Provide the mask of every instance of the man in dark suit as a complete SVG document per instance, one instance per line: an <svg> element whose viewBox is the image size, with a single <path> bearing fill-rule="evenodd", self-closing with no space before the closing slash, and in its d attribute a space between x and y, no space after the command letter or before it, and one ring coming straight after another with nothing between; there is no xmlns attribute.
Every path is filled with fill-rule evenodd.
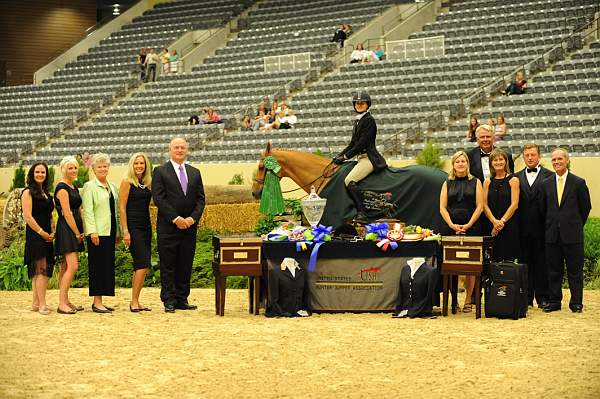
<svg viewBox="0 0 600 399"><path fill-rule="evenodd" d="M468 151L467 154L469 158L470 168L470 173L477 178L483 183L485 179L490 176L489 157L494 148L494 134L492 126L484 124L479 126L475 131L478 146ZM510 174L514 172L514 163L512 155L508 150L503 148L507 154L508 158Z"/></svg>
<svg viewBox="0 0 600 399"><path fill-rule="evenodd" d="M554 173L540 165L540 154L538 145L530 143L523 146L523 157L527 166L516 174L520 182L519 216L520 224L519 230L521 239L522 259L528 266L528 295L529 305L533 307L533 298L537 303L538 307L543 309L548 303L548 277L545 254L545 241L544 237L545 225L544 217L541 212L539 199L542 182Z"/></svg>
<svg viewBox="0 0 600 399"><path fill-rule="evenodd" d="M197 309L196 305L189 304L188 299L190 291L190 279L196 244L197 224L202 214L205 203L205 195L201 175L199 170L185 163L188 153L188 144L185 139L177 137L171 140L169 148L170 160L163 165L156 167L153 174L152 195L158 209L157 224L157 240L160 264L161 282L161 296L166 312L173 313L175 309L190 310Z"/></svg>
<svg viewBox="0 0 600 399"><path fill-rule="evenodd" d="M541 202L542 212L545 216L545 228L546 258L548 263L549 281L549 294L548 305L544 308L545 312L561 310L563 272L566 265L569 287L571 295L569 306L572 311L579 313L583 308L583 274L584 252L584 237L583 228L591 209L591 199L585 180L575 175L568 170L569 156L566 150L557 147L552 153L552 165L556 173L543 182L541 190Z"/></svg>

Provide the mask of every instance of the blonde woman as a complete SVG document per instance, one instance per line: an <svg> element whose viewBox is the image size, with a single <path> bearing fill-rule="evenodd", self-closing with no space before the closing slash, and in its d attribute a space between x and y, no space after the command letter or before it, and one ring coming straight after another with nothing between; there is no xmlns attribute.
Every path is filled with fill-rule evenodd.
<svg viewBox="0 0 600 399"><path fill-rule="evenodd" d="M151 246L152 228L150 219L149 206L151 199L151 189L152 173L150 161L145 153L135 153L129 161L127 170L120 185L120 198L119 205L121 225L124 243L129 247L133 260L132 296L130 306L130 312L150 311L151 309L140 304L139 298L146 274L151 262Z"/></svg>
<svg viewBox="0 0 600 399"><path fill-rule="evenodd" d="M58 215L55 240L55 255L61 258L61 266L59 276L59 303L57 312L61 314L74 314L85 309L81 306L76 306L71 303L68 297L68 290L78 268L78 253L84 250L83 240L85 238L81 207L82 203L78 188L73 184L77 178L79 165L75 157L69 156L62 159L60 163L60 168L63 178L56 186L54 194L55 205Z"/></svg>
<svg viewBox="0 0 600 399"><path fill-rule="evenodd" d="M110 163L110 159L107 154L99 153L92 156L92 168L95 178L85 183L83 190L83 211L88 253L89 287L89 296L94 297L92 307L94 313L111 313L114 309L103 304L103 296L115 296L115 245L120 235L118 229L119 224L118 203L119 195L118 188L107 180Z"/></svg>
<svg viewBox="0 0 600 399"><path fill-rule="evenodd" d="M470 174L470 168L468 155L463 151L458 151L452 157L451 161L452 165L452 169L447 180L442 186L440 194L440 213L447 226L446 231L442 234L449 235L453 234L460 235L480 235L479 218L484 208L482 184L479 180ZM470 312L472 309L471 299L475 283L475 276L467 276L466 281L467 285L465 301L463 308L463 312Z"/></svg>

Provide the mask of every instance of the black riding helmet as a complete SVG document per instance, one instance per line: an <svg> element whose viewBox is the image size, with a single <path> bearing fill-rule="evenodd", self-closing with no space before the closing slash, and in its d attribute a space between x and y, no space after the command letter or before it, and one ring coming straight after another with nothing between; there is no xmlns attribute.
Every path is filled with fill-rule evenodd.
<svg viewBox="0 0 600 399"><path fill-rule="evenodd" d="M371 105L371 99L369 95L366 91L359 91L353 94L353 106L356 112L356 103L360 101L366 102L367 104L367 109L369 109Z"/></svg>

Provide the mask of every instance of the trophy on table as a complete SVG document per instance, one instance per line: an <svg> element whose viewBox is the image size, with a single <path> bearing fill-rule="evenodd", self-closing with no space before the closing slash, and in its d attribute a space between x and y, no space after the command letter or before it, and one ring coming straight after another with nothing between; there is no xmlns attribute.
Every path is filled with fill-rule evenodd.
<svg viewBox="0 0 600 399"><path fill-rule="evenodd" d="M301 206L304 214L308 222L313 228L317 226L324 212L327 200L327 199L319 197L315 190L315 186L311 186L311 192L306 199L301 201Z"/></svg>

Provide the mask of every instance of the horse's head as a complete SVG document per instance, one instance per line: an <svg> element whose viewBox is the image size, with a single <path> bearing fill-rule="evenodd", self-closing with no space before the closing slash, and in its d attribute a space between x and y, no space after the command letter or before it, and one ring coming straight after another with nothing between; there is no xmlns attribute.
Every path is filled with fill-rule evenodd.
<svg viewBox="0 0 600 399"><path fill-rule="evenodd" d="M252 194L255 199L261 199L262 193L266 171L263 160L266 156L270 155L271 151L271 145L270 141L267 145L266 149L261 155L259 162L258 167L254 174L253 181L252 190Z"/></svg>

